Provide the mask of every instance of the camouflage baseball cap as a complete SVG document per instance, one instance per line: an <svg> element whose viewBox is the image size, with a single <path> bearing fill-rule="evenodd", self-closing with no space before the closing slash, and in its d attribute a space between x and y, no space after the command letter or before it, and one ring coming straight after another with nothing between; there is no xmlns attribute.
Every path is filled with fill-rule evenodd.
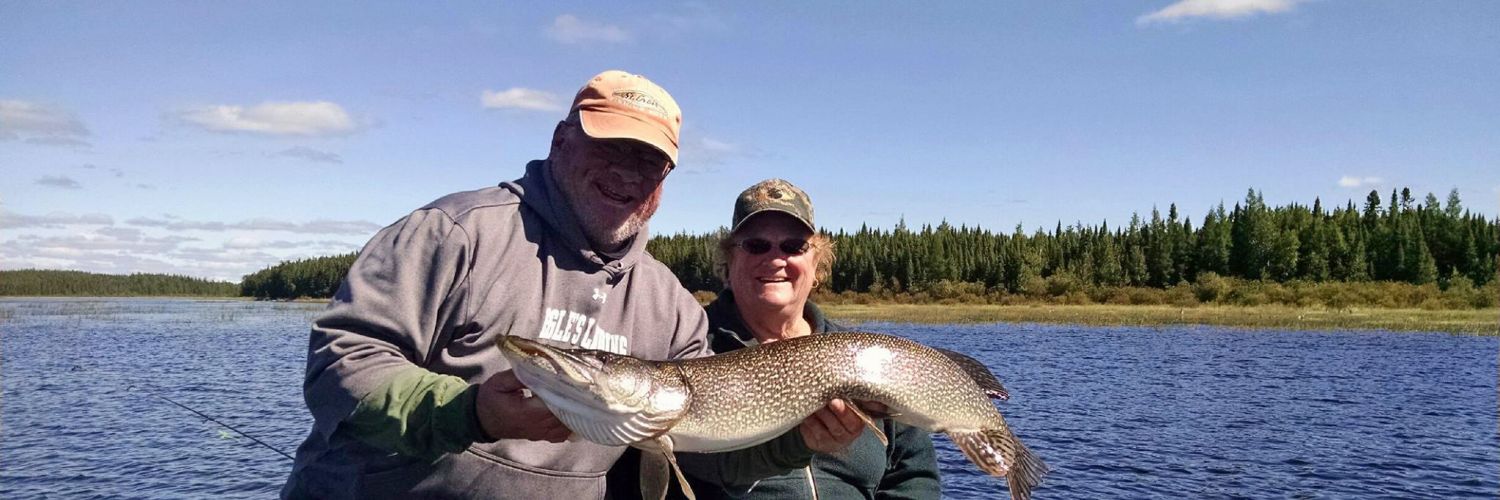
<svg viewBox="0 0 1500 500"><path fill-rule="evenodd" d="M785 180L772 178L762 181L743 191L737 198L734 209L731 232L735 232L752 216L766 212L780 212L790 215L815 232L812 201L805 192Z"/></svg>

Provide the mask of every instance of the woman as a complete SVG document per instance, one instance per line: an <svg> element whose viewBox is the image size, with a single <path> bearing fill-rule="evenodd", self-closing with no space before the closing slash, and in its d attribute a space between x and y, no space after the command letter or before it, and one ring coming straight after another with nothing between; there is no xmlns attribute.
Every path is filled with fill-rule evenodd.
<svg viewBox="0 0 1500 500"><path fill-rule="evenodd" d="M844 329L829 321L808 298L810 292L829 277L834 256L832 240L815 230L812 204L806 193L784 180L771 179L755 184L740 194L735 205L731 229L719 242L719 271L726 287L706 309L710 324L708 336L715 353L725 353L748 346ZM849 444L842 452L812 455L809 465L749 484L726 484L703 477L727 477L689 466L698 497L830 499L939 498L940 486L930 434L923 430L884 419L877 421L891 441L885 446L867 429L851 443L825 434L838 426L803 425L797 428L808 447L816 451L821 443Z"/></svg>

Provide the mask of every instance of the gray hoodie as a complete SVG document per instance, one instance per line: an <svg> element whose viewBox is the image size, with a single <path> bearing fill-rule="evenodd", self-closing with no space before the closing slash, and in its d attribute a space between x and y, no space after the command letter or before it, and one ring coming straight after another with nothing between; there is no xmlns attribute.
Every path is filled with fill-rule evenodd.
<svg viewBox="0 0 1500 500"><path fill-rule="evenodd" d="M316 423L300 449L282 497L373 497L600 498L604 493L604 475L623 450L582 441L555 443L519 440L487 441L473 414L474 387L509 365L494 345L500 335L516 335L658 360L707 355L705 312L665 266L646 253L647 232L637 235L623 254L610 257L592 251L544 161L532 161L522 179L495 187L445 196L379 232L361 252L327 311L313 321L303 395Z"/></svg>

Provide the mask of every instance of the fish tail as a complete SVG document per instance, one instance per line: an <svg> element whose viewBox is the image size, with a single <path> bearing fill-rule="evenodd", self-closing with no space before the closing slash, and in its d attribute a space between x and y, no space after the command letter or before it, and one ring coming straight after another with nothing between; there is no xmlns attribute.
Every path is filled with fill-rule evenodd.
<svg viewBox="0 0 1500 500"><path fill-rule="evenodd" d="M970 432L948 432L948 436L973 463L990 475L1006 477L1013 500L1024 500L1030 498L1031 490L1041 482L1042 478L1048 471L1046 464L1030 450L1022 444L1008 428Z"/></svg>

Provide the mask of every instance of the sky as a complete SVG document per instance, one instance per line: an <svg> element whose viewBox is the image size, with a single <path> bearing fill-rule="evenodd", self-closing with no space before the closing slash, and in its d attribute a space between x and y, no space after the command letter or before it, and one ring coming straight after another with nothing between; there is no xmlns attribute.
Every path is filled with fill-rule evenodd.
<svg viewBox="0 0 1500 500"><path fill-rule="evenodd" d="M43 268L115 273L158 272L233 281L279 261L356 251L373 233L437 197L518 178L528 160L545 157L551 132L580 86L595 73L615 68L645 75L671 92L684 111L680 164L666 180L664 200L651 225L652 233L709 232L729 222L734 196L758 180L779 176L805 189L815 202L817 224L831 230L948 223L1005 231L1108 222L1113 227L1173 203L1197 224L1211 207L1243 200L1248 189L1260 190L1269 205L1362 202L1369 191L1409 188L1419 197L1458 189L1466 208L1493 218L1500 208L1500 1L1207 0L932 2L598 2L27 2L0 0L0 269Z"/></svg>

